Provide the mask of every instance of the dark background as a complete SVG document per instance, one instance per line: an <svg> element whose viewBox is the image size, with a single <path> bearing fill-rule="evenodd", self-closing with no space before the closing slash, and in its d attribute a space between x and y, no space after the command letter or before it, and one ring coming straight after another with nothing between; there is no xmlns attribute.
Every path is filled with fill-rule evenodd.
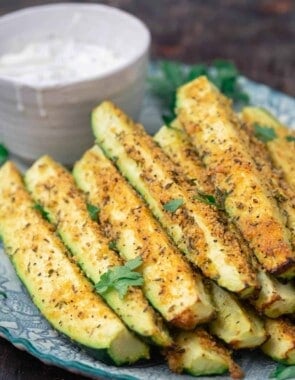
<svg viewBox="0 0 295 380"><path fill-rule="evenodd" d="M150 29L152 34L152 59L172 59L189 63L204 62L209 62L216 58L232 59L244 75L295 96L295 82L293 78L295 74L295 0L289 0L157 0L111 0L107 1L88 1L94 3L101 3L118 7L134 14L144 21ZM11 344L0 338L0 380L68 380L85 379L52 367L47 367L29 355L14 348ZM0 0L0 15L25 7L40 4L56 3L60 1L6 0Z"/></svg>
<svg viewBox="0 0 295 380"><path fill-rule="evenodd" d="M242 73L253 79L267 84L295 96L295 83L293 78L295 66L295 0L152 0L110 0L106 1L88 1L94 3L101 3L118 7L134 14L143 20L151 30L153 39L152 58L164 58L184 61L189 63L202 61L209 62L215 58L223 58L232 59L238 66ZM0 0L0 14L27 6L51 3L55 3L59 1L17 0Z"/></svg>

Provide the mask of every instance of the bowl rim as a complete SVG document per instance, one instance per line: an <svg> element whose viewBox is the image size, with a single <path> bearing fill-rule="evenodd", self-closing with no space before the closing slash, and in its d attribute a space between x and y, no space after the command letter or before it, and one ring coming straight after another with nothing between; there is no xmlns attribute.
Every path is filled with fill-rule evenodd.
<svg viewBox="0 0 295 380"><path fill-rule="evenodd" d="M52 9L64 8L81 9L99 9L119 15L129 19L140 27L144 34L144 40L142 46L132 58L119 63L113 67L104 71L103 73L83 79L75 79L70 81L58 83L42 85L34 85L23 83L13 78L2 77L0 73L0 83L10 84L29 89L42 91L47 90L53 90L59 88L66 88L102 79L106 79L127 69L138 61L146 54L148 54L151 43L151 32L143 21L134 15L130 13L115 7L103 4L91 3L78 3L70 2L68 3L61 3L45 4L26 7L0 16L0 25L7 20L34 12L37 12L41 10L46 11Z"/></svg>

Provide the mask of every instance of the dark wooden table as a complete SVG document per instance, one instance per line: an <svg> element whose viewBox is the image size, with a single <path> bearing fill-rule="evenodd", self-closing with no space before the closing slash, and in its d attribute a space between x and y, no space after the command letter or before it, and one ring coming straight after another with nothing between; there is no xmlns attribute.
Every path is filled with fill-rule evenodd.
<svg viewBox="0 0 295 380"><path fill-rule="evenodd" d="M151 29L153 41L152 46L152 59L162 58L183 61L188 63L199 62L209 62L216 58L224 58L233 60L237 65L242 73L253 79L295 96L295 82L293 78L295 71L295 0L209 0L205 1L197 0L109 0L100 2L118 7L130 12L141 18ZM0 380L68 380L85 379L80 376L76 376L54 367L46 366L26 353L20 351L4 340L0 338ZM59 2L57 1L23 0L0 0L0 14L32 5Z"/></svg>

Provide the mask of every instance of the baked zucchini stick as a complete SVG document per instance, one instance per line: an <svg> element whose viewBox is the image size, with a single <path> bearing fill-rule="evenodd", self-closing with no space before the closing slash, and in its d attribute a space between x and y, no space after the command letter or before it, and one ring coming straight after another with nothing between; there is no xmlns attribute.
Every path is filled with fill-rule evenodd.
<svg viewBox="0 0 295 380"><path fill-rule="evenodd" d="M202 163L189 139L187 134L174 122L173 127L169 127L163 126L154 137L155 140L169 157L179 168L196 186L196 188L204 194L213 195L215 191L213 184L210 179L208 172ZM249 300L261 314L262 313L269 317L274 318L284 314L291 314L295 312L295 286L290 282L283 284L262 269L246 243L233 223L229 222L229 226L241 241L242 252L252 260L254 268L256 269L260 287L259 293ZM282 206L288 204L287 212L290 217L295 214L295 205L292 209L293 202L288 201L286 191L280 197ZM271 178L273 182L275 173L263 172L263 178ZM257 160L261 155L261 150L257 151L251 151ZM262 165L267 163L263 161L259 164L262 171ZM276 193L281 190L273 189ZM293 224L289 227L293 230Z"/></svg>
<svg viewBox="0 0 295 380"><path fill-rule="evenodd" d="M271 156L267 148L265 143L256 138L254 125L247 123L242 123L239 131L240 135L247 146L258 169L269 191L277 201L280 209L284 211L287 225L291 232L292 245L295 247L295 192L289 184L287 183L281 170L274 167ZM295 150L294 152L294 158L295 156Z"/></svg>
<svg viewBox="0 0 295 380"><path fill-rule="evenodd" d="M266 319L265 324L266 330L269 337L267 341L261 346L262 351L273 359L284 363L290 365L295 365L295 325L286 319L280 318L278 319Z"/></svg>
<svg viewBox="0 0 295 380"><path fill-rule="evenodd" d="M239 366L232 359L230 351L223 346L208 334L205 330L199 328L194 331L188 332L179 332L175 334L175 346L167 350L166 355L165 355L168 362L168 365L171 370L178 373L186 372L194 376L223 374L228 370L233 378L236 379L243 378L243 373Z"/></svg>
<svg viewBox="0 0 295 380"><path fill-rule="evenodd" d="M178 172L177 168L144 130L142 126L136 125L121 111L109 102L104 102L93 111L92 118L93 130L99 144L107 156L114 161L121 172L144 198L153 213L158 219L180 250L185 253L188 259L202 270L204 275L216 281L220 285L243 296L249 296L257 286L256 276L249 263L241 254L240 246L234 236L226 230L214 208L194 198L196 194L184 177Z"/></svg>
<svg viewBox="0 0 295 380"><path fill-rule="evenodd" d="M289 129L280 123L276 118L263 108L247 107L242 110L242 117L244 121L253 125L258 125L261 127L271 128L275 133L275 138L268 141L265 144L270 153L275 166L283 171L286 180L295 192L295 159L294 161L295 153L295 130Z"/></svg>
<svg viewBox="0 0 295 380"><path fill-rule="evenodd" d="M211 333L221 339L235 349L252 348L260 346L267 338L266 332L264 328L264 324L262 320L249 305L242 305L235 295L230 293L211 282L210 287L211 291L211 295L217 310L216 317L209 325L209 329Z"/></svg>
<svg viewBox="0 0 295 380"><path fill-rule="evenodd" d="M34 209L34 203L25 189L20 173L12 163L8 162L0 170L0 232L6 252L12 262L19 277L26 287L33 301L40 311L55 329L68 336L72 340L86 347L96 350L101 360L110 358L117 364L131 363L149 356L148 347L132 334L127 329L120 320L98 295L93 293L92 286L69 257L65 247L53 232L52 226L43 219L38 211Z"/></svg>
<svg viewBox="0 0 295 380"><path fill-rule="evenodd" d="M237 125L238 121L229 102L206 77L201 77L179 88L177 96L177 112L179 121L191 138L205 165L212 175L213 183L222 193L227 194L224 204L226 211L239 228L261 264L269 272L284 278L293 278L295 273L295 255L290 242L291 236L290 232L285 226L284 221L277 204L263 183L253 160L247 148L239 136Z"/></svg>
<svg viewBox="0 0 295 380"><path fill-rule="evenodd" d="M43 156L35 162L25 175L25 182L35 202L41 205L56 228L58 233L65 244L69 249L86 275L94 284L98 282L103 274L116 266L120 266L124 264L120 257L108 247L108 241L99 227L98 223L90 217L86 204L85 199L76 186L73 178L69 172L51 158L47 156ZM108 304L127 325L131 329L140 335L150 339L154 343L165 346L170 345L172 341L160 318L149 304L143 294L141 289L137 287L129 287L126 295L122 298L116 289L110 289L102 295Z"/></svg>
<svg viewBox="0 0 295 380"><path fill-rule="evenodd" d="M154 307L158 310L167 321L176 326L186 329L192 329L199 323L207 321L212 317L214 309L206 292L200 275L194 273L180 253L176 251L158 223L153 217L146 206L138 195L118 172L109 159L105 157L99 147L95 146L84 154L82 158L75 164L73 172L77 184L86 194L88 202L100 208L100 222L106 233L125 260L131 260L139 255L143 258L142 271L144 279L143 289L146 296Z"/></svg>
<svg viewBox="0 0 295 380"><path fill-rule="evenodd" d="M100 207L100 220L110 238L116 241L116 245L126 259L131 258L139 254L143 254L149 275L153 274L156 288L151 291L150 301L160 310L163 304L168 312L175 313L181 305L181 312L191 297L192 280L184 282L186 273L191 271L180 255L175 252L161 228L152 216L140 198L114 167L110 161L103 154L100 149L96 146L84 154L81 160L74 166L74 174L79 186L84 190L90 203ZM216 326L222 323L225 313L227 317L226 329L216 327L214 331L215 335L236 347L251 347L262 344L265 335L262 322L261 329L256 328L258 318L252 317L229 292L220 289L223 302L215 301L216 311L215 318L209 325ZM216 292L214 286L210 293L216 298ZM236 312L229 313L228 309L232 309ZM223 309L225 304L227 308L227 313ZM175 296L179 302L175 304ZM184 316L189 315L185 310ZM154 284L149 279L149 283ZM171 294L175 295L172 299Z"/></svg>

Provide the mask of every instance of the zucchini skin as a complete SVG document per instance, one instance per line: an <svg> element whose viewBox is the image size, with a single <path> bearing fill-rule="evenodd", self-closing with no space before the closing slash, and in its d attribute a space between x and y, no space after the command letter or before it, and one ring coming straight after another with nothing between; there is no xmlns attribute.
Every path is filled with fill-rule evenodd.
<svg viewBox="0 0 295 380"><path fill-rule="evenodd" d="M149 347L130 333L119 319L109 308L98 295L94 294L91 285L68 256L68 252L56 236L51 226L40 215L34 207L34 203L25 189L20 173L12 162L7 162L0 170L0 232L6 252L11 260L19 277L27 289L33 301L43 315L55 329L66 335L72 340L79 344L95 350L102 360L107 356L117 365L134 362L140 359L149 357ZM124 352L123 347L129 344L129 349Z"/></svg>
<svg viewBox="0 0 295 380"><path fill-rule="evenodd" d="M93 111L92 118L93 130L98 143L102 148L105 154L114 161L121 172L144 198L152 212L165 229L176 245L187 257L192 263L201 269L204 275L214 280L231 291L249 296L257 287L255 272L250 278L248 274L251 270L246 262L241 259L241 252L238 242L233 235L225 230L216 211L210 206L195 199L195 188L191 186L163 152L141 126L135 124L121 111L109 102L104 102ZM164 207L174 199L180 199L183 203L175 212L171 212ZM245 271L247 276L242 276Z"/></svg>
<svg viewBox="0 0 295 380"><path fill-rule="evenodd" d="M291 314L295 312L295 288L292 282L282 283L272 276L263 270L241 235L239 231L230 221L228 226L240 241L243 254L248 257L256 271L260 289L250 299L251 304L261 313L271 318L276 318L284 314ZM179 168L195 185L197 189L206 194L214 194L215 190L213 184L207 171L197 154L187 135L176 121L172 123L173 128L164 126L160 129L154 137L155 140L169 157ZM249 146L252 155L255 160L256 165L259 165L259 171L262 172L265 179L271 178L271 182L268 186L272 185L271 190L275 192L283 193L282 198L282 206L288 204L287 212L289 218L294 214L295 204L293 209L293 199L289 194L291 189L286 189L287 184L282 188L278 187L282 180L281 178L277 179L278 175L271 170L269 163L270 159L266 156L261 143L258 147L249 142L246 134L243 139ZM245 132L245 125L240 132ZM273 187L275 181L276 188ZM293 228L289 227L293 233ZM251 133L247 130L247 134Z"/></svg>
<svg viewBox="0 0 295 380"><path fill-rule="evenodd" d="M88 150L80 160L74 166L73 173L78 186L84 191L90 203L100 207L100 222L110 240L115 241L120 255L125 259L129 260L139 255L143 258L142 271L144 279L143 291L152 304L170 324L185 329L192 329L199 323L207 321L212 317L214 310L199 275L195 274L179 252L175 249L162 229L138 195L118 172L109 159L106 158L98 146L94 146L92 149Z"/></svg>
<svg viewBox="0 0 295 380"><path fill-rule="evenodd" d="M277 204L265 186L249 152L238 135L238 127L239 122L232 109L229 101L210 83L206 77L201 77L179 88L177 96L177 114L178 120L189 135L193 143L200 155L204 164L212 174L214 185L227 195L225 202L225 208L228 214L234 221L253 250L258 260L268 272L283 278L293 278L295 274L295 255L290 242L290 231L285 227L283 218Z"/></svg>
<svg viewBox="0 0 295 380"><path fill-rule="evenodd" d="M72 175L63 167L48 156L43 156L34 163L27 171L25 177L25 182L34 200L43 207L51 222L55 225L57 232L76 260L85 274L94 284L98 282L103 274L113 267L123 265L124 261L113 251L108 246L108 241L96 221L92 220L87 209L86 200L76 186ZM141 336L147 338L150 342L164 346L172 345L172 340L160 317L149 304L139 287L130 287L123 300L114 288L101 296L129 328Z"/></svg>

